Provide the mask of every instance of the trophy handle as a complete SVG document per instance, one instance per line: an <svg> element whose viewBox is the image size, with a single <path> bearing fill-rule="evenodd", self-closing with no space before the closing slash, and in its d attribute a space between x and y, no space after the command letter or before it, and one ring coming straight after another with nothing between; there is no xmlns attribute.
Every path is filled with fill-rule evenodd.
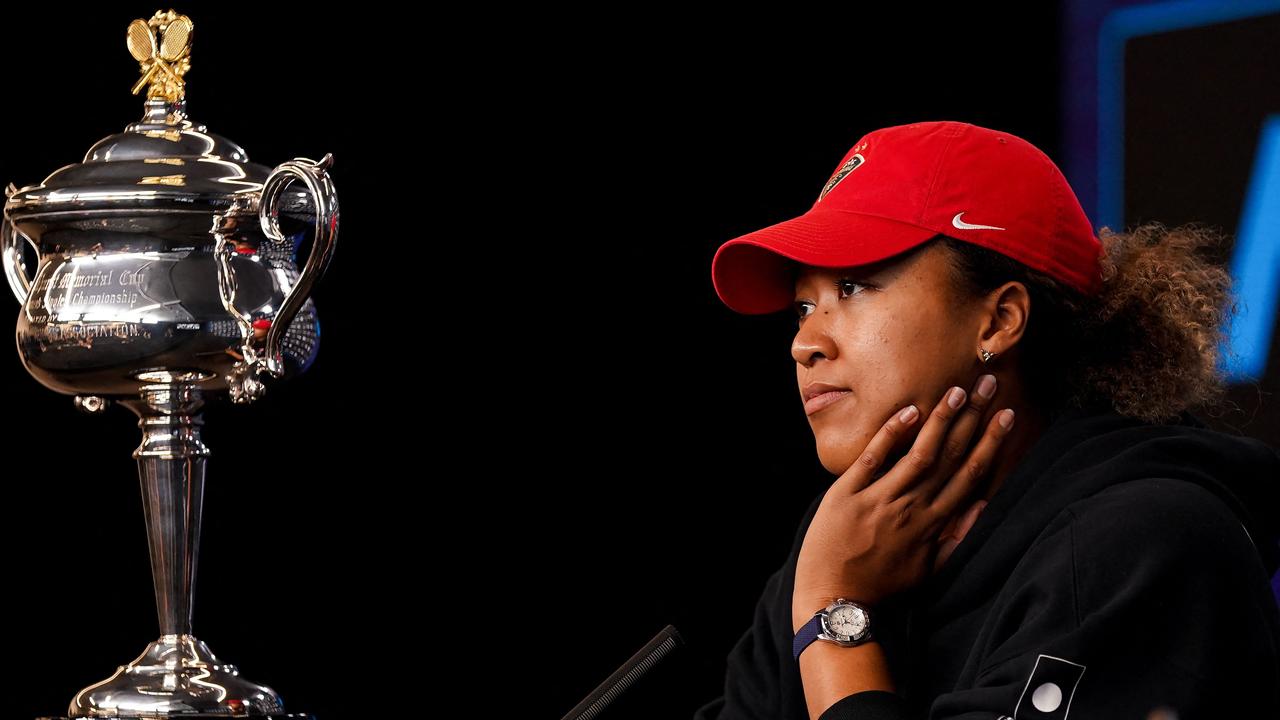
<svg viewBox="0 0 1280 720"><path fill-rule="evenodd" d="M39 252L39 249L32 240L13 225L6 212L0 223L0 253L8 283L19 303L25 307L31 284L24 265L22 248L17 236L24 238ZM13 187L11 183L5 195L13 194Z"/></svg>
<svg viewBox="0 0 1280 720"><path fill-rule="evenodd" d="M287 295L268 332L265 343L265 367L273 376L280 377L283 372L280 348L285 331L306 300L313 285L326 270L334 251L338 230L339 208L338 199L327 170L333 163L332 153L328 153L318 163L303 157L283 163L271 172L264 184L259 205L259 219L264 234L278 242L286 242L278 226L279 195L295 178L305 183L313 198L315 206L314 238L310 254L298 280Z"/></svg>

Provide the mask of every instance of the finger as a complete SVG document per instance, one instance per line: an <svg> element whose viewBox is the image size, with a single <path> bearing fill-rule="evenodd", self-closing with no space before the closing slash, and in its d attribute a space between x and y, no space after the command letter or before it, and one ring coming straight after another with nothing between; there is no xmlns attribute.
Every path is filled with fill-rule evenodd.
<svg viewBox="0 0 1280 720"><path fill-rule="evenodd" d="M971 529L979 516L988 504L985 499L979 499L972 503L966 512L961 517L953 533L957 539L963 539Z"/></svg>
<svg viewBox="0 0 1280 720"><path fill-rule="evenodd" d="M868 443L859 457L833 484L833 488L838 485L842 486L837 492L852 494L860 492L873 483L876 473L889 455L909 434L911 428L919 422L919 412L913 404L895 412L882 426ZM903 416L909 409L913 411L912 417L904 420Z"/></svg>
<svg viewBox="0 0 1280 720"><path fill-rule="evenodd" d="M949 538L942 541L939 546L934 562L934 571L936 572L944 564L954 551L959 544L960 540L953 538Z"/></svg>
<svg viewBox="0 0 1280 720"><path fill-rule="evenodd" d="M950 515L968 498L981 483L993 464L996 451L1013 426L1014 414L1013 409L1004 409L994 415L989 422L985 433L962 467L943 488L931 504L932 510L943 515ZM1008 420L1008 427L1003 426L1002 420Z"/></svg>
<svg viewBox="0 0 1280 720"><path fill-rule="evenodd" d="M971 504L961 513L952 515L948 530L944 530L939 536L939 540L953 538L958 541L963 539L971 529L977 518L985 508L987 504L987 500L979 499Z"/></svg>
<svg viewBox="0 0 1280 720"><path fill-rule="evenodd" d="M934 564L935 572L942 566L969 532L978 517L988 504L985 500L979 499L971 505L963 515L957 516L952 516L938 538L939 548Z"/></svg>
<svg viewBox="0 0 1280 720"><path fill-rule="evenodd" d="M958 534L958 524L962 518L958 516L950 516L939 533L939 539L955 536Z"/></svg>
<svg viewBox="0 0 1280 720"><path fill-rule="evenodd" d="M918 484L920 497L931 502L941 489L954 475L966 459L971 449L974 435L981 423L983 417L993 402L997 387L995 375L983 374L974 384L974 391L968 395L967 400L961 407L944 438L940 453L931 473Z"/></svg>
<svg viewBox="0 0 1280 720"><path fill-rule="evenodd" d="M943 440L952 421L960 412L960 406L952 407L949 401L956 399L962 404L966 395L962 388L956 386L949 389L936 405L908 451L879 483L889 498L899 498L914 490L923 477L933 472L936 465Z"/></svg>

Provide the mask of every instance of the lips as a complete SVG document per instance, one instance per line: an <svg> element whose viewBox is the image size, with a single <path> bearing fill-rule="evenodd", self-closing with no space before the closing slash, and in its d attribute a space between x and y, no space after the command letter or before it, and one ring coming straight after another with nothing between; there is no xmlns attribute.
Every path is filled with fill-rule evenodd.
<svg viewBox="0 0 1280 720"><path fill-rule="evenodd" d="M822 382L815 381L804 385L802 393L806 414L810 415L851 393L849 388Z"/></svg>
<svg viewBox="0 0 1280 720"><path fill-rule="evenodd" d="M822 392L806 400L804 404L805 411L807 415L811 415L851 394L850 390L836 390L834 391Z"/></svg>

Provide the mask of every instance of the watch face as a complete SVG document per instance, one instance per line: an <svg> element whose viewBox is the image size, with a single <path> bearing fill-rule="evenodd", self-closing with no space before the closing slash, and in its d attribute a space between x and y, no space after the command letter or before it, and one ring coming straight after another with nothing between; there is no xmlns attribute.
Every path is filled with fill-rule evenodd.
<svg viewBox="0 0 1280 720"><path fill-rule="evenodd" d="M866 631L868 624L868 618L862 609L852 605L840 605L828 613L826 625L830 632L847 640L856 639Z"/></svg>

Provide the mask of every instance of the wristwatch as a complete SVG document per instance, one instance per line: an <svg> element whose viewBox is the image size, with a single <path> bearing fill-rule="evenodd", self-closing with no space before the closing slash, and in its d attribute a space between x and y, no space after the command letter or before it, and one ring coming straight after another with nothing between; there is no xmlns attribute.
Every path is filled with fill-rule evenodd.
<svg viewBox="0 0 1280 720"><path fill-rule="evenodd" d="M845 647L850 647L862 644L872 639L870 608L857 602L840 598L819 612L796 633L793 644L793 656L797 662L801 652L815 640L826 640Z"/></svg>

